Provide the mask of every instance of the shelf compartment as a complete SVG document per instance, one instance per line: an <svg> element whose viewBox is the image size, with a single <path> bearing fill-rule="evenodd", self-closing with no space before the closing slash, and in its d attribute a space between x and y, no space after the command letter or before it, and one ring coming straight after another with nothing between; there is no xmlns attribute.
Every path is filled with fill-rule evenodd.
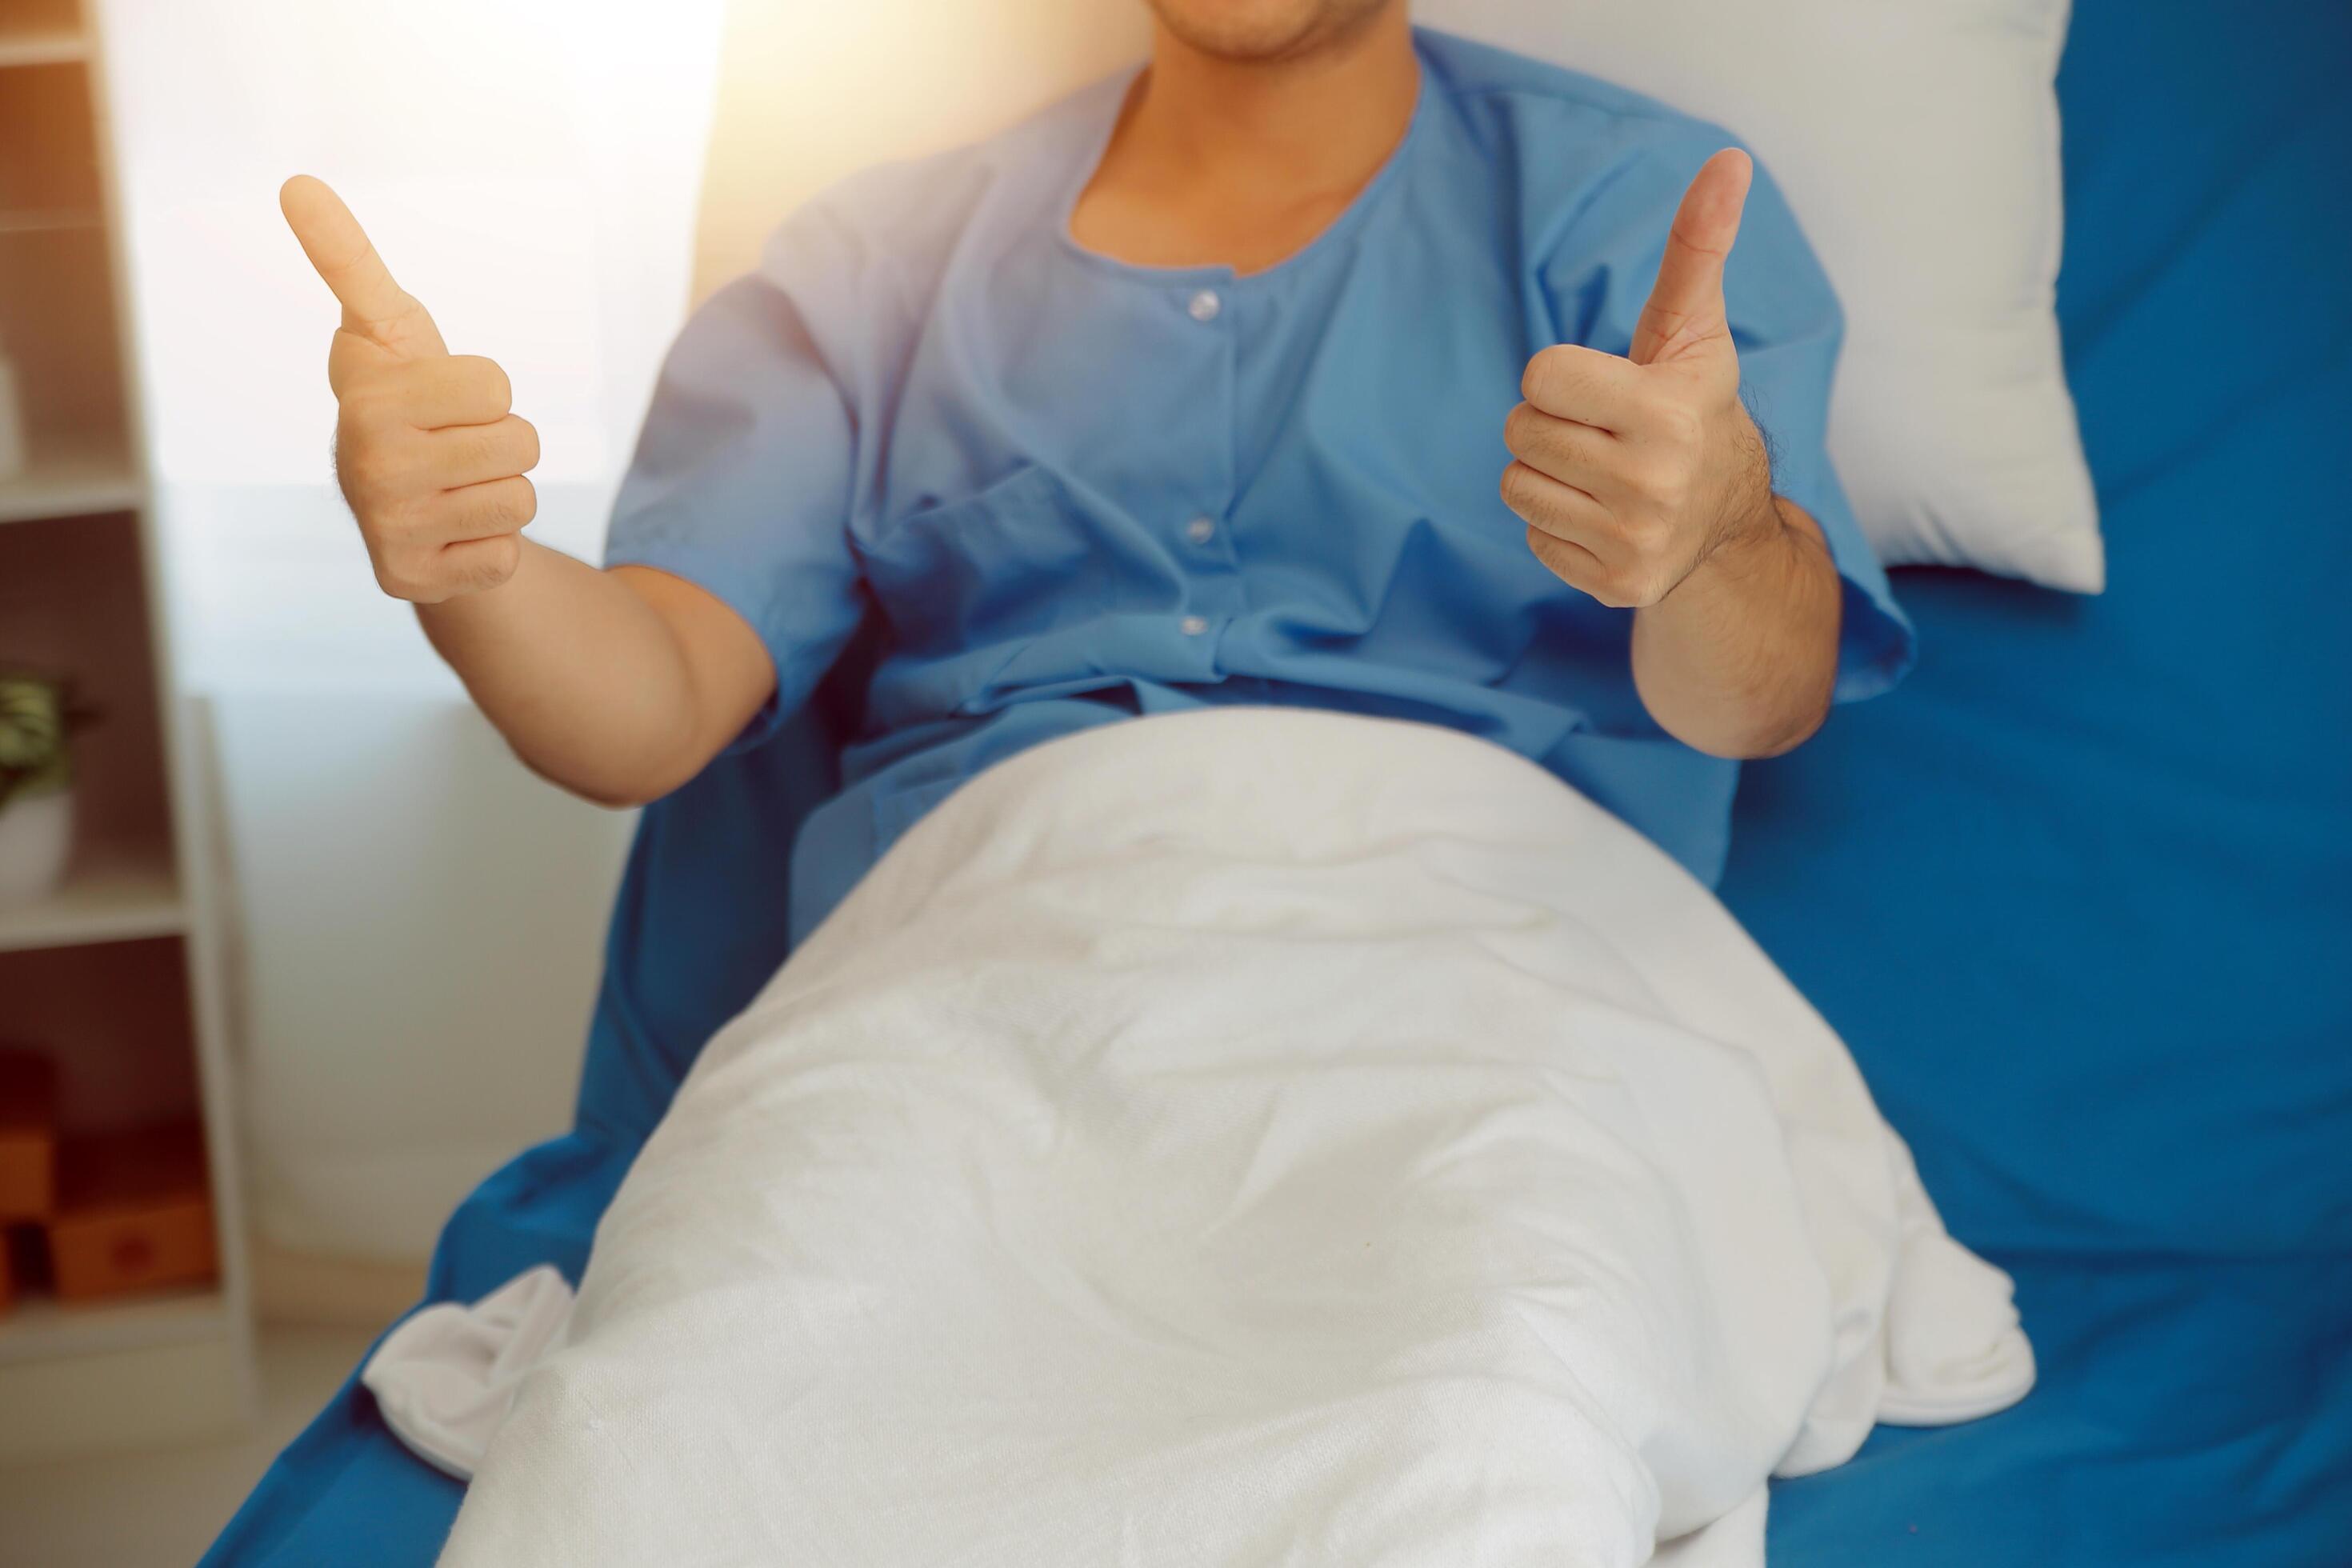
<svg viewBox="0 0 2352 1568"><path fill-rule="evenodd" d="M10 999L0 1038L9 1047L33 1051L56 1061L58 1078L58 1130L68 1140L184 1121L200 1111L184 947L181 940L167 937L0 952L0 994Z"/></svg>
<svg viewBox="0 0 2352 1568"><path fill-rule="evenodd" d="M0 666L69 677L75 700L96 714L72 739L76 828L75 866L157 865L171 860L170 813L163 751L162 721L138 518L126 512L0 525Z"/></svg>
<svg viewBox="0 0 2352 1568"><path fill-rule="evenodd" d="M99 209L102 202L95 126L87 71L76 64L53 64L11 70L0 76L0 210L13 212L29 209Z"/></svg>
<svg viewBox="0 0 2352 1568"><path fill-rule="evenodd" d="M34 465L79 461L89 450L127 448L127 422L108 231L104 226L49 227L9 236L0 242L0 348L12 365L23 417L26 449Z"/></svg>

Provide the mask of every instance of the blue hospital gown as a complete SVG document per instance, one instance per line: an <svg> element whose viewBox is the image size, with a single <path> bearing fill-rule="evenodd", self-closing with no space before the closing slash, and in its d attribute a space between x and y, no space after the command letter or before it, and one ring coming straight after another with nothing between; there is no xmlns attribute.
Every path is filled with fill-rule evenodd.
<svg viewBox="0 0 2352 1568"><path fill-rule="evenodd" d="M611 531L607 561L656 567L707 588L756 627L777 664L778 694L739 744L754 743L804 700L869 616L876 658L839 794L811 816L795 851L791 925L797 942L916 819L977 772L1026 746L1118 718L1215 703L1297 704L1439 722L1486 737L1556 772L1712 882L1725 859L1737 765L1684 747L1648 718L1630 676L1630 612L1604 607L1549 573L1498 497L1503 425L1531 353L1558 341L1625 353L1684 186L1727 134L1595 79L1423 30L1420 98L1403 141L1371 183L1310 247L1266 271L1133 267L1079 247L1066 220L1107 141L1131 76L1106 80L979 146L864 173L807 205L771 238L758 270L717 292L689 321L667 360ZM1825 414L1843 321L1832 292L1777 188L1759 175L1727 279L1746 396L1774 452L1775 488L1820 520L1845 584L1838 698L1866 697L1900 679L1912 640L1823 452Z"/></svg>

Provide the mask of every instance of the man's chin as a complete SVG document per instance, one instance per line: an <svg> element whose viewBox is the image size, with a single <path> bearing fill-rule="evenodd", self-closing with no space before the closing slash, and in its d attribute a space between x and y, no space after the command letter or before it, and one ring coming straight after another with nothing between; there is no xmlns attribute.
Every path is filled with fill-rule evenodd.
<svg viewBox="0 0 2352 1568"><path fill-rule="evenodd" d="M1198 53L1237 63L1266 63L1312 53L1349 36L1371 16L1385 8L1390 0L1148 0L1161 25L1180 41Z"/></svg>

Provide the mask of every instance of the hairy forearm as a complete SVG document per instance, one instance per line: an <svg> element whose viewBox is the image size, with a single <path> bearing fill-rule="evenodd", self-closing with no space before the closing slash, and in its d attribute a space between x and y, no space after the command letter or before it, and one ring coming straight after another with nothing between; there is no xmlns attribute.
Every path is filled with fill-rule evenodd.
<svg viewBox="0 0 2352 1568"><path fill-rule="evenodd" d="M1814 733L1827 714L1835 678L1842 595L1839 577L1816 524L1800 507L1775 496L1773 519L1723 543L1660 602L1636 611L1633 637L1633 671L1639 694L1653 718L1669 732L1698 751L1734 759L1769 756L1792 749Z"/></svg>
<svg viewBox="0 0 2352 1568"><path fill-rule="evenodd" d="M551 781L602 805L644 804L685 782L725 742L727 716L710 713L698 693L677 630L637 585L543 546L527 542L514 575L495 588L416 607L425 635L521 760Z"/></svg>

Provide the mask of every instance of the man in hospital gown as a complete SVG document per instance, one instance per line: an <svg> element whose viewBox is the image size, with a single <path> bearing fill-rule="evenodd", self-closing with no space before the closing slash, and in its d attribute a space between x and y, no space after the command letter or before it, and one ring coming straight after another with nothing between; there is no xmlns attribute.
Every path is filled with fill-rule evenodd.
<svg viewBox="0 0 2352 1568"><path fill-rule="evenodd" d="M747 276L699 309L670 354L598 570L526 540L537 440L494 363L454 354L326 186L290 181L285 213L344 310L331 352L340 474L384 591L415 603L427 635L529 765L590 799L643 803L679 786L727 746L754 744L804 700L863 626L872 666L841 792L810 819L794 865L793 927L803 935L919 816L996 759L1083 727L1201 704L1303 705L1438 722L1486 737L1550 768L1711 881L1723 862L1738 761L1800 744L1836 700L1868 696L1900 678L1910 638L1824 456L1822 433L1841 321L1833 296L1779 192L1716 130L1591 79L1410 26L1402 0L1158 0L1151 59L981 145L856 177L791 217Z"/></svg>

